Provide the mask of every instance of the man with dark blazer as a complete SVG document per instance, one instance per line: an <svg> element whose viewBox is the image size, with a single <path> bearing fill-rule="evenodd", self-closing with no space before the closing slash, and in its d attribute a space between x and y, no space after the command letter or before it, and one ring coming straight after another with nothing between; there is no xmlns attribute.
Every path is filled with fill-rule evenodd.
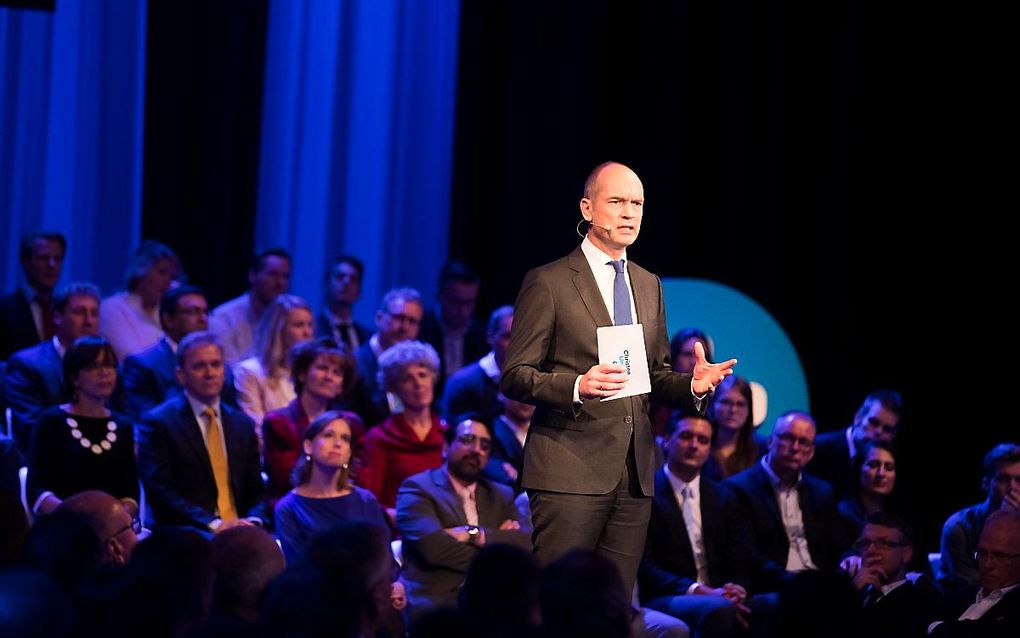
<svg viewBox="0 0 1020 638"><path fill-rule="evenodd" d="M741 624L758 620L746 604L750 582L747 563L751 550L746 523L732 491L700 474L711 450L712 425L700 414L682 417L667 442L667 463L655 473L655 489L644 554L639 571L639 594L643 606L669 614L683 621L703 638L734 636Z"/></svg>
<svg viewBox="0 0 1020 638"><path fill-rule="evenodd" d="M360 298L364 267L360 260L350 255L344 255L336 259L327 274L326 289L326 304L316 316L316 334L320 336L330 336L338 343L345 344L352 353L370 338L371 332L368 328L353 321L353 304Z"/></svg>
<svg viewBox="0 0 1020 638"><path fill-rule="evenodd" d="M447 430L448 449L446 463L439 468L414 475L403 481L397 496L397 525L403 538L404 575L411 617L441 606L455 606L458 593L470 564L481 548L490 543L507 543L530 549L531 545L527 532L521 531L511 488L482 478L481 473L489 458L491 436L487 426L478 421L465 420Z"/></svg>
<svg viewBox="0 0 1020 638"><path fill-rule="evenodd" d="M486 328L482 321L473 316L480 287L480 278L469 266L459 261L451 261L444 266L440 274L438 285L437 305L424 314L418 339L432 345L440 355L441 366L437 392L439 397L447 378L468 364L481 358L489 349L486 340Z"/></svg>
<svg viewBox="0 0 1020 638"><path fill-rule="evenodd" d="M59 232L42 232L23 236L19 248L19 259L25 280L24 285L8 295L0 298L0 361L8 359L13 353L53 337L55 329L53 321L52 294L61 274L66 248L66 238Z"/></svg>
<svg viewBox="0 0 1020 638"><path fill-rule="evenodd" d="M632 590L641 556L654 486L655 446L650 427L648 394L603 401L620 392L627 379L623 365L599 364L597 327L637 323L641 325L653 395L662 402L700 410L700 399L729 373L736 360L708 365L702 348L693 376L671 370L661 283L656 276L626 259L626 251L639 235L644 200L642 183L633 171L619 163L606 163L596 168L586 182L579 210L590 227L583 243L565 258L530 271L525 277L514 310L514 325L501 387L507 397L536 405L526 444L521 484L528 492L533 518L535 552L541 562L550 562L573 548L590 549L606 556L619 567L627 592Z"/></svg>
<svg viewBox="0 0 1020 638"><path fill-rule="evenodd" d="M454 419L457 415L469 412L483 413L485 422L490 423L502 412L502 406L498 397L500 377L505 363L507 350L509 346L513 316L513 306L503 306L498 308L491 314L487 325L486 338L491 350L482 358L452 374L446 383L442 397L442 416L449 421Z"/></svg>
<svg viewBox="0 0 1020 638"><path fill-rule="evenodd" d="M244 413L225 404L220 399L224 376L224 362L222 350L212 335L205 331L189 334L178 346L177 378L184 391L145 414L136 425L138 445L139 468L154 523L161 525L184 525L215 533L235 526L256 524L268 526L269 518L264 499L264 485L261 477L258 444L253 423Z"/></svg>
<svg viewBox="0 0 1020 638"><path fill-rule="evenodd" d="M790 411L779 416L768 442L768 451L761 461L723 482L736 493L752 532L752 584L756 591L776 591L788 573L809 569L835 569L842 554L848 547L831 488L828 484L803 472L803 468L811 458L816 431L814 420L806 412Z"/></svg>
<svg viewBox="0 0 1020 638"><path fill-rule="evenodd" d="M71 283L62 287L52 298L55 333L53 337L16 353L8 360L5 375L7 402L11 410L11 427L12 437L21 450L27 453L30 429L38 413L45 408L70 400L69 391L65 388L62 362L65 351L81 336L97 336L99 324L99 291L94 285L86 283Z"/></svg>
<svg viewBox="0 0 1020 638"><path fill-rule="evenodd" d="M176 378L177 358L176 352L179 343L186 336L194 332L208 330L208 303L202 290L194 286L186 285L170 289L161 300L160 319L165 334L157 343L138 353L130 356L122 363L121 383L122 383L124 409L135 419L166 400L180 393L182 389ZM236 407L236 394L231 373L228 366L221 399L232 407Z"/></svg>
<svg viewBox="0 0 1020 638"><path fill-rule="evenodd" d="M914 537L912 528L903 518L893 513L879 512L869 515L855 546L860 553L862 563L851 581L861 596L862 608L859 631L860 638L921 638L926 636L929 625L940 616L943 603L941 594L932 581L922 574L907 575L908 566L913 557Z"/></svg>
<svg viewBox="0 0 1020 638"><path fill-rule="evenodd" d="M500 394L499 398L503 406L503 413L497 417L493 424L493 449L485 473L491 479L512 486L517 490L519 476L523 468L523 450L530 424L536 408L529 404L515 401Z"/></svg>
<svg viewBox="0 0 1020 638"><path fill-rule="evenodd" d="M989 515L982 530L976 551L981 579L981 586L974 603L956 620L933 624L929 629L929 634L936 638L1013 638L1020 635L1020 513L1014 509L1002 509Z"/></svg>
<svg viewBox="0 0 1020 638"><path fill-rule="evenodd" d="M867 441L878 441L891 445L896 436L902 408L902 401L899 394L892 390L878 390L868 395L856 413L852 424L847 428L821 434L816 438L813 458L807 469L815 476L830 483L838 501L857 496L860 478L854 468L854 457Z"/></svg>

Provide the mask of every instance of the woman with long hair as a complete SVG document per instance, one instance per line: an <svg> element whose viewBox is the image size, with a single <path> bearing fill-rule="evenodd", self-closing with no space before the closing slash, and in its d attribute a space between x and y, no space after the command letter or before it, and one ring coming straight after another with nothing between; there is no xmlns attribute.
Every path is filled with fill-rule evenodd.
<svg viewBox="0 0 1020 638"><path fill-rule="evenodd" d="M751 386L747 380L737 375L731 375L722 381L713 393L707 412L708 418L713 428L713 437L711 453L701 473L716 481L723 480L752 466L766 452L766 440L756 432L752 412L752 399Z"/></svg>

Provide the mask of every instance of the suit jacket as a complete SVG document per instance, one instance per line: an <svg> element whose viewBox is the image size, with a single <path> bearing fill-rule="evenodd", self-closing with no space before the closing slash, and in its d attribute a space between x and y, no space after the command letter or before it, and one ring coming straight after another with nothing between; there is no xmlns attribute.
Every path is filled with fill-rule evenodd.
<svg viewBox="0 0 1020 638"><path fill-rule="evenodd" d="M440 357L440 373L437 385L437 395L441 391L448 374L446 363L443 359L444 349L443 345L444 333L441 321L434 309L425 311L419 332L418 340L431 344L436 350ZM464 367L486 355L491 348L487 342L486 326L482 321L473 317L464 336L462 359Z"/></svg>
<svg viewBox="0 0 1020 638"><path fill-rule="evenodd" d="M455 540L442 530L446 528L466 525L467 521L462 502L452 485L445 464L439 468L422 472L406 479L400 488L397 498L397 525L403 537L404 578L407 585L408 601L414 614L435 606L455 605L457 594L470 564L479 551L479 546ZM485 531L486 543L507 543L531 550L530 533L519 530L498 530L500 524L507 519L518 520L518 511L514 505L513 492L506 486L480 479L477 484L475 496L479 525Z"/></svg>
<svg viewBox="0 0 1020 638"><path fill-rule="evenodd" d="M51 339L15 353L8 361L5 375L7 403L11 410L11 423L12 437L22 451L27 451L30 438L29 431L40 411L50 406L68 401L70 397L64 386L62 360Z"/></svg>
<svg viewBox="0 0 1020 638"><path fill-rule="evenodd" d="M30 302L21 288L12 293L0 298L0 360L6 360L15 352L32 346L40 342L43 336L39 334L31 310Z"/></svg>
<svg viewBox="0 0 1020 638"><path fill-rule="evenodd" d="M806 469L815 476L829 483L832 487L838 501L857 496L859 489L859 478L855 474L846 435L846 428L821 434L816 437L814 455Z"/></svg>
<svg viewBox="0 0 1020 638"><path fill-rule="evenodd" d="M697 581L697 569L683 515L664 469L660 468L655 474L655 491L644 554L638 574L639 590L642 602L665 596L685 595L689 587ZM750 578L748 561L752 553L750 536L742 510L733 492L727 487L702 476L700 482L700 506L703 538L710 582L702 584L713 587L720 587L730 581L750 588Z"/></svg>
<svg viewBox="0 0 1020 638"><path fill-rule="evenodd" d="M979 619L975 621L968 620L964 621L956 620L945 622L937 626L931 634L932 638L1014 638L1020 634L1020 587L1008 593Z"/></svg>
<svg viewBox="0 0 1020 638"><path fill-rule="evenodd" d="M513 486L517 483L504 469L503 464L507 463L513 467L519 475L523 465L523 447L517 438L511 425L510 426L503 415L497 417L492 426L493 432L492 448L490 452L489 460L483 472L486 477L497 482Z"/></svg>
<svg viewBox="0 0 1020 638"><path fill-rule="evenodd" d="M216 518L217 498L218 493L205 442L198 422L185 396L181 393L143 415L136 426L138 446L139 469L153 518L158 524L185 525L205 529ZM269 517L264 498L265 488L261 477L258 445L253 422L241 411L221 403L221 424L227 451L230 483L239 517L258 517L268 526Z"/></svg>
<svg viewBox="0 0 1020 638"><path fill-rule="evenodd" d="M374 352L367 340L354 352L358 370L358 379L348 395L342 400L343 407L357 413L369 428L376 426L388 417L390 412L385 390L380 385L378 381L379 364Z"/></svg>
<svg viewBox="0 0 1020 638"><path fill-rule="evenodd" d="M332 324L329 318L327 309L322 308L316 316L316 335L321 337L324 336L333 338L339 343L345 343L344 339L337 339L333 331ZM362 344L367 343L373 331L356 322L352 322L353 327L357 335L359 348Z"/></svg>
<svg viewBox="0 0 1020 638"><path fill-rule="evenodd" d="M632 439L638 477L643 494L650 497L654 492L655 446L648 415L649 394L604 402L595 400L573 405L574 380L598 363L596 328L614 325L580 245L569 256L531 271L525 277L514 309L514 327L502 379L502 393L511 398L536 405L525 449L521 486L527 489L579 494L606 494L617 486L623 472ZM631 261L628 266L636 312L635 321L642 324L653 395L662 403L684 404L689 410L697 410L690 388L691 377L671 371L661 283L657 277Z"/></svg>
<svg viewBox="0 0 1020 638"><path fill-rule="evenodd" d="M442 414L444 419L451 422L459 415L469 412L477 412L485 416L490 424L502 413L502 406L498 399L498 383L488 376L476 360L475 362L457 371L447 380L442 398Z"/></svg>
<svg viewBox="0 0 1020 638"><path fill-rule="evenodd" d="M922 576L915 583L909 580L896 588L888 594L865 606L861 614L860 634L861 638L926 638L928 626L940 617L942 609L942 595L931 581Z"/></svg>
<svg viewBox="0 0 1020 638"><path fill-rule="evenodd" d="M789 543L774 489L767 473L759 462L747 470L735 475L723 483L734 490L752 534L752 581L757 591L775 591L786 574ZM802 472L802 479L797 488L805 535L812 560L820 570L835 569L843 552L848 548L832 491L828 484Z"/></svg>
<svg viewBox="0 0 1020 638"><path fill-rule="evenodd" d="M123 404L126 411L136 419L146 412L168 399L181 393L181 385L176 381L175 371L177 364L177 358L166 338L162 338L157 343L146 349L125 359L122 366L121 376L123 387ZM220 400L233 407L237 407L236 392L233 381L233 375L229 366L225 366L226 377Z"/></svg>

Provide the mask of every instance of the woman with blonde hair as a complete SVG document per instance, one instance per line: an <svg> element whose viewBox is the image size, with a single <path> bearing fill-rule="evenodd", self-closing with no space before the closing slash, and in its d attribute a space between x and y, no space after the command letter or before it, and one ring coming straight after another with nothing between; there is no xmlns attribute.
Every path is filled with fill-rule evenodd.
<svg viewBox="0 0 1020 638"><path fill-rule="evenodd" d="M262 316L256 328L253 350L254 355L238 363L234 369L234 373L238 404L256 423L261 447L261 425L266 413L285 406L295 399L296 395L290 371L289 353L294 346L312 339L314 328L313 314L307 302L298 296L282 294L275 299Z"/></svg>

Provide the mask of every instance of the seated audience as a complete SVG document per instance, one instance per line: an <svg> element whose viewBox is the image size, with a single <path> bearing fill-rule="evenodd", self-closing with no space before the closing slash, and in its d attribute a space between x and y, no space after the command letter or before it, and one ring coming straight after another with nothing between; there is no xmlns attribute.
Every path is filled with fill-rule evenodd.
<svg viewBox="0 0 1020 638"><path fill-rule="evenodd" d="M181 392L181 387L175 376L177 347L182 339L193 332L206 330L208 326L208 306L204 292L198 288L187 284L170 289L163 297L160 307L160 319L165 335L153 345L123 361L122 370L125 408L135 419L172 396ZM236 396L232 375L228 369L221 400L236 408Z"/></svg>
<svg viewBox="0 0 1020 638"><path fill-rule="evenodd" d="M136 504L118 499L108 493L96 490L87 490L70 496L58 506L57 511L70 511L81 515L88 523L101 544L101 564L122 567L126 565L139 541L138 534L141 530Z"/></svg>
<svg viewBox="0 0 1020 638"><path fill-rule="evenodd" d="M859 479L858 492L852 497L839 502L838 509L846 531L846 538L856 538L860 535L867 517L872 514L890 510L890 497L896 485L896 460L892 449L887 443L867 441L855 459L855 465Z"/></svg>
<svg viewBox="0 0 1020 638"><path fill-rule="evenodd" d="M292 348L290 369L293 384L297 397L286 406L267 413L262 427L265 447L264 458L269 481L270 496L275 499L289 491L291 474L301 452L301 443L304 432L310 422L326 411L332 403L342 397L355 381L355 362L345 348L339 347L331 338L324 337L300 344ZM364 426L354 414L348 413L345 417L352 429L354 439L364 439Z"/></svg>
<svg viewBox="0 0 1020 638"><path fill-rule="evenodd" d="M543 570L539 597L543 626L546 635L561 638L625 638L631 636L632 613L619 571L614 563L593 551L573 550L562 556Z"/></svg>
<svg viewBox="0 0 1020 638"><path fill-rule="evenodd" d="M474 635L486 638L512 638L537 636L541 620L539 603L540 569L530 549L506 544L493 544L482 548L468 568L463 585L458 594L458 607L463 613Z"/></svg>
<svg viewBox="0 0 1020 638"><path fill-rule="evenodd" d="M264 486L260 473L258 445L253 424L247 416L219 401L224 379L224 363L221 349L213 336L206 332L196 332L185 337L179 345L177 377L185 391L142 416L137 425L139 467L153 520L158 524L192 526L207 532L218 532L237 525L268 524L268 514L263 500Z"/></svg>
<svg viewBox="0 0 1020 638"><path fill-rule="evenodd" d="M437 386L440 390L448 377L469 363L480 359L488 349L484 324L473 316L480 288L480 277L466 264L459 261L449 261L441 270L438 282L437 306L425 313L422 321L419 339L433 346L439 354L441 363L439 381Z"/></svg>
<svg viewBox="0 0 1020 638"><path fill-rule="evenodd" d="M358 383L351 397L343 405L360 415L367 426L374 427L385 419L391 412L391 398L379 380L379 358L382 353L397 343L417 339L423 308L420 295L416 290L408 288L396 288L385 293L375 317L376 332L354 352L358 367Z"/></svg>
<svg viewBox="0 0 1020 638"><path fill-rule="evenodd" d="M280 294L261 317L254 338L254 355L238 363L234 369L235 385L239 407L256 423L261 439L261 425L266 413L286 406L296 398L290 371L290 352L295 345L312 340L314 327L311 309L303 299L289 294Z"/></svg>
<svg viewBox="0 0 1020 638"><path fill-rule="evenodd" d="M404 574L411 617L436 607L456 604L457 595L470 565L481 548L490 543L507 543L530 549L530 535L520 530L511 488L483 479L482 471L488 461L492 435L483 423L468 420L460 423L447 434L449 444L446 461L441 467L416 474L402 483L397 499L397 525L403 537Z"/></svg>
<svg viewBox="0 0 1020 638"><path fill-rule="evenodd" d="M713 426L712 451L703 471L704 475L716 481L720 481L745 470L754 465L767 449L765 438L756 433L752 412L752 398L751 387L747 380L737 375L731 375L721 382L712 396L706 415Z"/></svg>
<svg viewBox="0 0 1020 638"><path fill-rule="evenodd" d="M988 515L981 530L975 553L977 558L979 578L979 588L973 603L955 620L934 624L929 629L929 634L935 638L1010 638L1020 635L1020 511L1003 508Z"/></svg>
<svg viewBox="0 0 1020 638"><path fill-rule="evenodd" d="M43 410L31 432L27 494L36 514L52 512L67 497L86 490L99 490L137 503L139 488L135 457L133 427L131 419L106 407L116 385L117 361L111 345L101 337L81 337L69 348L63 359L64 386L71 389L72 401Z"/></svg>
<svg viewBox="0 0 1020 638"><path fill-rule="evenodd" d="M326 305L322 308L316 317L316 334L332 337L338 344L343 344L352 354L371 337L371 330L353 321L353 305L360 298L364 269L363 263L355 257L347 255L336 258L327 274L325 290Z"/></svg>
<svg viewBox="0 0 1020 638"><path fill-rule="evenodd" d="M498 398L500 378L509 344L513 315L513 306L503 306L494 310L489 319L486 338L491 350L479 360L453 373L447 380L443 394L443 418L449 420L468 412L481 414L484 421L490 424L503 411Z"/></svg>
<svg viewBox="0 0 1020 638"><path fill-rule="evenodd" d="M8 361L5 374L6 399L11 411L11 432L16 444L27 454L31 428L42 409L67 401L70 397L70 389L65 387L62 363L64 353L81 336L97 336L99 319L99 291L94 285L86 283L72 283L59 288L52 300L55 331L54 337L15 353Z"/></svg>
<svg viewBox="0 0 1020 638"><path fill-rule="evenodd" d="M859 631L861 638L921 638L926 636L929 624L940 616L942 595L927 577L915 574L913 578L908 577L908 568L913 558L914 541L912 528L904 518L885 512L879 512L868 515L859 539L854 545L862 557L862 565L853 578L853 586L860 592L863 609Z"/></svg>
<svg viewBox="0 0 1020 638"><path fill-rule="evenodd" d="M127 278L127 290L102 300L100 307L100 334L110 342L119 361L123 361L129 356L143 350L156 343L162 335L160 319L160 301L182 272L178 256L168 247L156 241L147 240L142 242L136 250L128 267Z"/></svg>
<svg viewBox="0 0 1020 638"><path fill-rule="evenodd" d="M360 484L372 492L383 506L391 510L395 506L398 487L408 476L441 466L445 425L432 410L433 390L438 374L438 357L432 346L415 341L398 343L382 354L379 360L381 385L394 394L403 406L403 411L394 413L379 425L369 430L366 436L364 465L359 476Z"/></svg>
<svg viewBox="0 0 1020 638"><path fill-rule="evenodd" d="M835 569L842 554L848 547L838 515L836 503L829 485L805 473L803 469L812 456L816 431L814 420L805 412L791 411L779 416L768 442L768 452L757 464L727 480L724 484L734 490L752 534L753 560L752 585L757 592L777 591L784 578L793 573L806 570Z"/></svg>
<svg viewBox="0 0 1020 638"><path fill-rule="evenodd" d="M523 450L532 417L535 411L535 406L507 398L500 393L499 398L503 406L503 411L493 422L493 448L485 472L486 477L499 482L516 487L518 477L523 467Z"/></svg>
<svg viewBox="0 0 1020 638"><path fill-rule="evenodd" d="M262 597L272 581L285 570L284 557L272 536L264 530L253 527L235 527L215 536L211 543L215 575L211 613L206 630L206 636L221 638L253 636L259 619Z"/></svg>
<svg viewBox="0 0 1020 638"><path fill-rule="evenodd" d="M22 236L19 247L19 260L24 278L24 283L10 294L0 298L0 362L8 359L13 353L52 338L55 332L53 317L52 299L54 288L59 280L66 251L66 238L59 232L41 232Z"/></svg>
<svg viewBox="0 0 1020 638"><path fill-rule="evenodd" d="M279 248L273 248L261 252L254 256L248 273L249 291L215 308L209 317L209 329L222 345L226 362L230 367L253 355L252 348L256 327L264 312L277 296L288 291L291 272L291 258L288 252Z"/></svg>
<svg viewBox="0 0 1020 638"><path fill-rule="evenodd" d="M692 327L685 327L675 333L670 343L671 366L674 371L682 373L692 373L695 364L694 343L701 343L708 361L713 361L713 348L711 340L702 330ZM670 430L669 423L676 420L672 407L658 404L652 401L649 412L653 435L657 437L667 437Z"/></svg>
<svg viewBox="0 0 1020 638"><path fill-rule="evenodd" d="M858 476L854 470L853 460L865 442L871 440L892 444L896 436L902 411L902 400L897 392L890 390L879 390L868 395L856 413L852 424L844 430L824 433L818 437L815 456L808 470L815 475L831 484L838 500L851 497L857 492Z"/></svg>
<svg viewBox="0 0 1020 638"><path fill-rule="evenodd" d="M352 430L343 412L330 411L317 416L302 434L301 445L302 455L293 471L295 488L276 503L275 512L276 531L288 563L293 564L304 554L312 537L342 520L366 520L388 529L386 520L375 497L369 491L350 484L349 467L352 455Z"/></svg>
<svg viewBox="0 0 1020 638"><path fill-rule="evenodd" d="M941 561L937 580L950 600L956 602L972 598L981 583L980 566L975 554L982 529L989 514L1002 509L1020 510L1020 445L1013 443L1003 443L994 447L984 458L981 487L987 493L984 501L960 510L949 517L943 527L941 539Z"/></svg>

